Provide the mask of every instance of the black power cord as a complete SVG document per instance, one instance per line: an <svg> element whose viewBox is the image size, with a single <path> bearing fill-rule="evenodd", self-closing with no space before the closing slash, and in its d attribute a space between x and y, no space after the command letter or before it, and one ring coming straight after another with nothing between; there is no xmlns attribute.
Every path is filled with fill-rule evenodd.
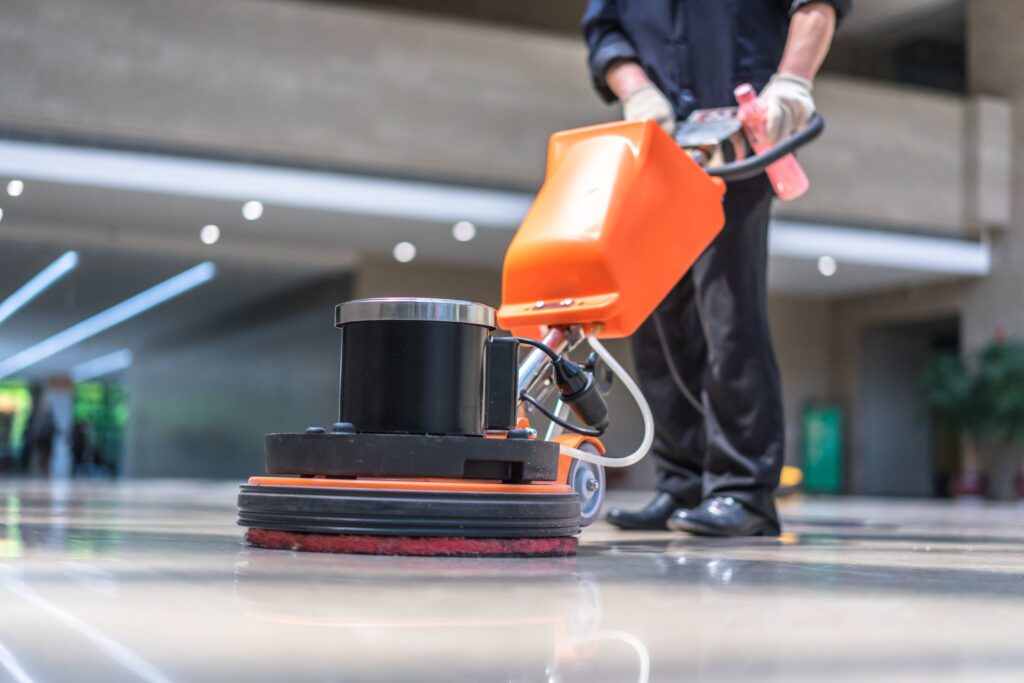
<svg viewBox="0 0 1024 683"><path fill-rule="evenodd" d="M542 342L528 338L522 337L510 337L520 343L532 346L542 351L552 359L552 361L559 361L562 357L548 346Z"/></svg>
<svg viewBox="0 0 1024 683"><path fill-rule="evenodd" d="M702 417L705 413L701 403L688 388L679 371L673 359L661 318L656 309L651 316L653 320L656 333L661 351L672 379L676 387L684 397Z"/></svg>
<svg viewBox="0 0 1024 683"><path fill-rule="evenodd" d="M590 436L597 437L603 434L604 430L594 429L575 425L563 419L550 410L540 401L525 391L520 392L520 398L528 402L540 412L549 420L570 431L586 436Z"/></svg>
<svg viewBox="0 0 1024 683"><path fill-rule="evenodd" d="M572 425L551 412L537 399L524 391L520 393L520 399L528 402L544 414L548 419L564 428L583 435L596 436L602 435L608 425L608 409L605 400L593 378L592 374L584 367L559 354L542 342L527 338L515 337L520 343L532 346L540 350L550 358L555 382L561 395L561 399L587 427Z"/></svg>

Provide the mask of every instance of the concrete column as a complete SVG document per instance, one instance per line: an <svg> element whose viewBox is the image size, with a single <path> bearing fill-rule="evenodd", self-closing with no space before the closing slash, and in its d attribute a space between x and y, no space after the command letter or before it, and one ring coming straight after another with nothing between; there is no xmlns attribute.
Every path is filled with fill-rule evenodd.
<svg viewBox="0 0 1024 683"><path fill-rule="evenodd" d="M1024 23L1024 3L1012 0L972 0L967 6L968 84L973 94L1001 96L1009 102L1011 122L1011 203L1008 229L992 233L994 262L992 274L977 284L969 294L963 313L963 340L967 349L977 348L999 335L1024 340L1024 307L1020 304L1024 296L1024 68L1024 42L1020 38L1020 30ZM989 478L989 495L998 499L1010 499L1014 496L1012 475L1019 469L1019 449L991 443L982 444L981 450Z"/></svg>
<svg viewBox="0 0 1024 683"><path fill-rule="evenodd" d="M967 5L968 87L974 95L996 95L1010 102L1011 112L1011 201L1009 227L991 232L994 261L992 274L972 287L963 310L963 338L966 349L977 348L1001 333L1011 336L1024 338L1024 307L1020 304L1024 296L1024 269L1024 68L1024 41L1020 41L1020 27L1024 25L1024 3L1007 0L972 0Z"/></svg>

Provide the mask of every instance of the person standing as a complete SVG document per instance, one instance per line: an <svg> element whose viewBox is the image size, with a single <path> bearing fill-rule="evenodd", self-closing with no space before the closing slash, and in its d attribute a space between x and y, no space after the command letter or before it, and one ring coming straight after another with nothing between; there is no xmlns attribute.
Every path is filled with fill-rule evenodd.
<svg viewBox="0 0 1024 683"><path fill-rule="evenodd" d="M624 529L672 529L713 536L776 535L781 531L773 498L783 464L784 424L779 373L771 342L766 309L767 233L773 192L765 176L729 184L724 200L726 224L717 238L631 339L640 383L655 416L656 430L653 452L657 460L656 497L640 510L611 509L609 522ZM590 0L582 21L594 86L606 102L621 101L626 120L652 119L668 133L695 109L736 105L732 91L743 82L753 84L768 107L768 136L776 141L802 129L814 112L813 81L829 49L837 22L850 10L852 0Z"/></svg>

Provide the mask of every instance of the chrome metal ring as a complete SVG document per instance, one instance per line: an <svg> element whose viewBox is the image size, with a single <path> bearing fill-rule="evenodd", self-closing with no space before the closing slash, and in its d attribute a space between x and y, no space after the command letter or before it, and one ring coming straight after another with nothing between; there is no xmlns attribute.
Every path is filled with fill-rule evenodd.
<svg viewBox="0 0 1024 683"><path fill-rule="evenodd" d="M483 326L492 329L496 329L496 310L483 304L461 300L409 297L388 297L355 300L340 304L335 308L335 326L341 326L349 323L373 321L422 321L459 323Z"/></svg>

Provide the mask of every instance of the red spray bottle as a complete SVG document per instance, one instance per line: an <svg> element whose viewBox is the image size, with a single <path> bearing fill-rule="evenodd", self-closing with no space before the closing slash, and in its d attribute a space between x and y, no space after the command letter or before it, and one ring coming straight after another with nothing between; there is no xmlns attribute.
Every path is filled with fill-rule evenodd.
<svg viewBox="0 0 1024 683"><path fill-rule="evenodd" d="M767 107L757 96L756 92L750 84L742 84L735 89L734 94L739 105L738 116L743 126L749 142L755 153L767 151L773 146L766 133ZM795 199L803 195L809 189L809 181L793 154L789 154L768 166L766 172L776 194L781 199L787 201Z"/></svg>

